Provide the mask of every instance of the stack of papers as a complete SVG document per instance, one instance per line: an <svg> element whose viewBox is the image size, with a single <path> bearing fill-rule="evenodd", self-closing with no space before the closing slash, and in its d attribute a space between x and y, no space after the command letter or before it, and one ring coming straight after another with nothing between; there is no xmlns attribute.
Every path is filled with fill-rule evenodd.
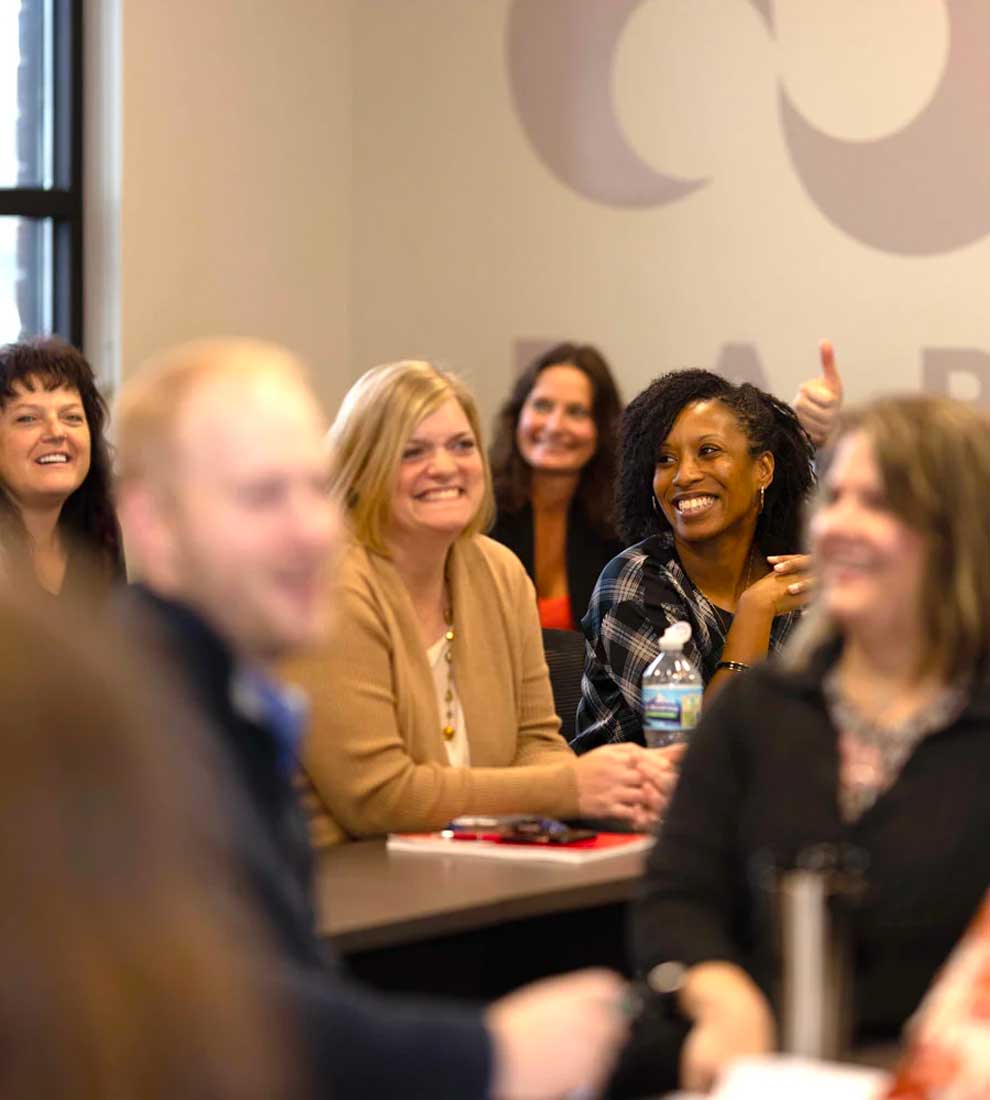
<svg viewBox="0 0 990 1100"><path fill-rule="evenodd" d="M592 839L567 844L521 843L503 839L468 839L435 832L418 834L390 834L387 841L388 851L434 854L440 853L450 856L572 864L583 864L635 852L644 852L653 846L655 839L652 835L613 833L599 833Z"/></svg>

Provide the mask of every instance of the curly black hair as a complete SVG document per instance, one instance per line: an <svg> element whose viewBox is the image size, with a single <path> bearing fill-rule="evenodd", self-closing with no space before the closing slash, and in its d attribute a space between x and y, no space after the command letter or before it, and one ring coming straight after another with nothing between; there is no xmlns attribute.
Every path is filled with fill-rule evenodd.
<svg viewBox="0 0 990 1100"><path fill-rule="evenodd" d="M59 529L69 537L70 542L89 551L111 576L120 576L123 571L122 541L112 498L112 461L110 448L105 436L108 414L107 406L97 387L93 369L78 350L58 339L50 337L3 345L0 349L0 409L15 396L15 385L41 384L47 392L65 386L78 390L91 437L90 468L84 481L64 503L59 516ZM26 535L19 510L6 493L0 492L0 525L5 540L23 541Z"/></svg>
<svg viewBox="0 0 990 1100"><path fill-rule="evenodd" d="M498 513L516 513L529 501L531 470L519 451L516 439L516 431L521 411L540 373L549 367L559 365L572 365L587 375L592 387L592 413L597 431L597 450L582 471L576 497L589 523L603 536L613 539L613 491L617 458L617 429L622 412L622 399L611 371L603 355L594 346L563 343L551 348L531 363L519 376L509 396L497 413L490 460Z"/></svg>
<svg viewBox="0 0 990 1100"><path fill-rule="evenodd" d="M629 544L670 529L664 514L653 507L653 481L659 448L685 405L702 400L717 400L733 411L750 443L752 456L768 451L774 455L774 479L766 491L764 506L756 525L755 542L764 554L795 553L800 544L803 504L814 484L814 446L791 408L748 382L736 385L710 371L698 369L672 371L657 378L629 404L622 420L616 494L617 526Z"/></svg>

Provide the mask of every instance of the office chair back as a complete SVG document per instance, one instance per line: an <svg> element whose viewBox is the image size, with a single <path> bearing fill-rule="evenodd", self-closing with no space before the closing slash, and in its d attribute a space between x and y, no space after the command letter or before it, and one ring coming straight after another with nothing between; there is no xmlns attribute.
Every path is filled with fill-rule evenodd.
<svg viewBox="0 0 990 1100"><path fill-rule="evenodd" d="M561 721L561 734L569 743L574 736L577 707L581 697L581 683L583 675L586 643L582 632L543 628L542 634L545 654L549 670L555 709Z"/></svg>

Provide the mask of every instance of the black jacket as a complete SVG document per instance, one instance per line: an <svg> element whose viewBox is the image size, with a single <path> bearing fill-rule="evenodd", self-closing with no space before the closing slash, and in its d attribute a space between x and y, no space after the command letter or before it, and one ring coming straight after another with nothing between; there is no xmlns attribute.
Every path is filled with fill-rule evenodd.
<svg viewBox="0 0 990 1100"><path fill-rule="evenodd" d="M855 822L844 823L838 808L839 741L828 715L820 681L831 657L823 653L812 671L790 675L768 663L736 679L718 696L694 733L659 842L649 860L644 896L634 917L637 964L645 968L665 959L692 964L719 958L737 961L772 997L777 976L773 921L758 879L768 860L785 868L805 849L821 844L852 845L868 857L867 893L855 919L855 1035L862 1039L896 1035L972 917L990 879L990 685L977 684L963 713L948 727L920 740L892 786Z"/></svg>
<svg viewBox="0 0 990 1100"><path fill-rule="evenodd" d="M814 669L802 675L786 674L769 662L735 679L716 698L692 737L658 843L650 854L642 895L632 915L633 956L641 974L659 962L733 961L747 970L773 1001L778 974L774 911L761 882L770 863L787 868L803 850L823 844L851 844L867 854L867 893L855 920L854 1042L895 1038L976 909L990 879L990 685L979 685L965 711L947 728L921 740L895 782L857 821L846 825L838 812L838 737L828 718L820 683L829 658L824 653ZM680 1051L690 1026L650 1003L637 1021L607 1094L610 1100L657 1094L677 1088Z"/></svg>
<svg viewBox="0 0 990 1100"><path fill-rule="evenodd" d="M575 623L580 622L588 607L596 582L605 565L625 547L617 537L605 537L590 525L581 506L574 500L569 510L567 525L566 560L568 584L572 613ZM534 520L531 504L526 504L521 510L512 513L500 512L492 529L488 533L490 537L510 548L520 559L528 575L535 582Z"/></svg>
<svg viewBox="0 0 990 1100"><path fill-rule="evenodd" d="M138 587L127 592L125 616L199 715L217 753L217 799L233 818L236 854L257 910L268 926L275 948L270 984L274 995L284 999L295 1014L311 1061L314 1094L344 1100L393 1096L468 1098L485 1098L490 1074L490 1042L478 1009L385 997L361 989L344 976L338 963L315 933L311 884L312 865L306 822L294 794L291 779L280 769L275 735L234 709L230 689L236 663L228 647L195 612Z"/></svg>

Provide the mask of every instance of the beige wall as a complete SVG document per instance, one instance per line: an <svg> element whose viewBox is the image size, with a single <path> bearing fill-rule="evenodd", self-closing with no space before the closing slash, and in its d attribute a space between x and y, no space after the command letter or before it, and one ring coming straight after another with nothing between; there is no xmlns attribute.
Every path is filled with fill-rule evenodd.
<svg viewBox="0 0 990 1100"><path fill-rule="evenodd" d="M877 222L932 230L976 201L990 229L990 194L960 196L961 184L990 177L987 133L990 65L979 57L990 41L990 5L926 0L794 0L773 4L756 0L568 0L542 52L547 83L568 58L583 57L569 75L573 108L564 140L597 171L594 101L581 103L582 86L601 68L623 141L654 171L708 180L707 185L669 205L634 207L594 200L554 174L526 135L515 105L508 64L509 21L525 5L499 0L365 0L355 8L354 89L355 160L353 346L358 364L409 353L438 356L469 374L490 416L512 373L514 341L573 336L599 343L616 364L628 396L661 370L684 366L761 367L772 389L790 398L798 381L817 370L816 341L832 336L853 398L878 390L921 387L924 348L963 348L984 375L984 399L990 400L990 237L926 254L906 254L857 238L809 193L832 170L830 137L850 142L898 139L895 153L912 141L948 67L957 87L952 135L936 126L871 209ZM803 180L783 132L781 97L824 135L823 149L811 149ZM582 20L590 36L609 8L629 12L613 51L595 58L574 28ZM853 166L830 185L855 214L873 162L842 145ZM960 396L978 393L976 378L962 374L950 381ZM919 210L910 193L919 178L931 193ZM969 52L948 66L950 43ZM951 34L950 13L970 15ZM526 0L531 12L557 0Z"/></svg>
<svg viewBox="0 0 990 1100"><path fill-rule="evenodd" d="M350 382L351 106L350 0L118 0L121 6L120 297L120 360L124 374L150 353L171 342L205 335L234 334L262 337L285 343L311 362L327 404L335 404Z"/></svg>
<svg viewBox="0 0 990 1100"><path fill-rule="evenodd" d="M120 143L101 169L110 179L90 195L90 264L99 266L111 293L90 292L88 344L126 373L144 355L173 340L223 331L269 337L292 345L313 363L330 406L362 368L398 356L428 356L463 370L478 391L487 420L512 377L518 344L573 336L600 344L616 366L628 397L661 370L693 364L755 374L786 398L816 367L816 339L832 336L853 398L892 388L941 388L990 401L990 236L965 227L990 220L990 66L990 7L979 0L787 0L297 0L91 0L119 38L119 95L112 94L103 143ZM677 201L632 204L606 197L628 159L642 175L698 178L704 184ZM511 62L520 40L537 63L534 122L524 125ZM532 132L552 103L555 73L566 92L555 152L538 148ZM553 156L577 165L569 180Z"/></svg>

